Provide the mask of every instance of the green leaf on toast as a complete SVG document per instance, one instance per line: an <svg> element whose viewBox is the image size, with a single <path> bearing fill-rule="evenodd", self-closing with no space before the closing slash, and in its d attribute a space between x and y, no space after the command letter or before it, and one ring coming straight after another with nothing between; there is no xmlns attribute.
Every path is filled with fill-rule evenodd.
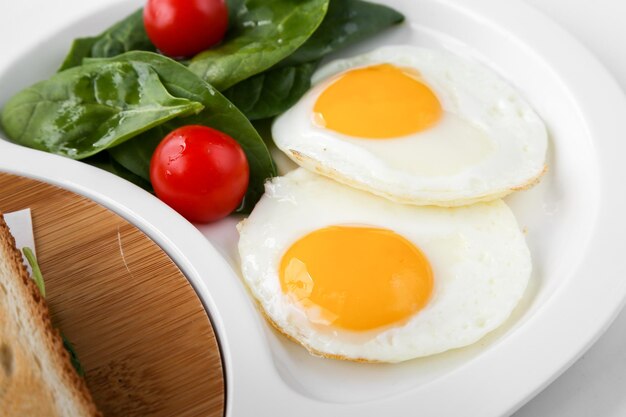
<svg viewBox="0 0 626 417"><path fill-rule="evenodd" d="M33 280L37 286L41 294L45 299L46 295L46 292L44 279L39 266L35 255L33 251L30 247L23 247L22 250L23 254L31 268L32 272L32 276Z"/></svg>

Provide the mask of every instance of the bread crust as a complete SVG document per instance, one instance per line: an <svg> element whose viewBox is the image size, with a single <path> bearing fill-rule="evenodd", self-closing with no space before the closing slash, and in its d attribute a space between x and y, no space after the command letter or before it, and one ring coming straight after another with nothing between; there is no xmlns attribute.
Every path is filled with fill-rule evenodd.
<svg viewBox="0 0 626 417"><path fill-rule="evenodd" d="M10 299L4 286L4 294L0 294L0 314L7 320L12 320L7 311L9 307L1 302L4 296L6 304L19 303L23 315L29 316L34 326L26 331L39 333L46 346L39 347L47 350L47 362L44 366L50 366L58 376L61 383L67 387L71 395L71 400L79 412L76 416L102 416L96 407L84 379L78 375L71 363L69 354L64 347L60 331L53 326L48 307L38 288L23 264L21 252L16 248L14 240L0 211L0 260L9 270L8 278L0 276L0 284L9 285L7 279L18 280L21 285L11 286L15 291L16 299ZM49 404L49 400L53 395L53 391L46 381L34 381L31 372L33 367L42 368L42 363L24 360L15 364L15 372L8 376L7 382L14 386L17 379L21 377L28 380L19 382L28 388L29 383L34 382L43 390L35 389L31 392L16 394L15 389L3 390L0 385L0 417L24 415L46 415L54 409L55 414L51 416L70 417L75 416L64 416L59 408ZM4 334L12 328L9 322L4 331L0 331L0 346L15 347L20 340L20 335ZM20 374L20 369L27 369L28 375ZM42 393L44 398L36 398L38 393ZM24 398L33 399L26 404ZM32 345L23 350L33 349ZM7 371L0 368L0 373Z"/></svg>

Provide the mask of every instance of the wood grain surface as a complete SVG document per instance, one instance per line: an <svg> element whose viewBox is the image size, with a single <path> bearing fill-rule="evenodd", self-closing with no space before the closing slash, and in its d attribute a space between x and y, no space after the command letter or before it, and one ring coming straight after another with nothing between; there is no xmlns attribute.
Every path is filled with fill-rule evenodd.
<svg viewBox="0 0 626 417"><path fill-rule="evenodd" d="M85 369L87 383L100 410L107 416L223 416L225 400L224 381L220 352L210 321L197 295L182 273L165 252L141 231L116 214L88 199L63 189L31 179L0 173L0 211L8 212L30 207L32 214L38 259L46 282L47 300L55 323L73 344Z"/></svg>

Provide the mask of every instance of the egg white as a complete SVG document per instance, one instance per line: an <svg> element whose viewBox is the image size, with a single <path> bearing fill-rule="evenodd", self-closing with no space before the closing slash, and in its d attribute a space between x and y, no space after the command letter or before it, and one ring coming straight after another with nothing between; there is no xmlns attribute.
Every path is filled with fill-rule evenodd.
<svg viewBox="0 0 626 417"><path fill-rule="evenodd" d="M398 202L421 205L456 206L491 200L534 184L545 170L545 157L548 139L544 123L519 93L488 68L445 52L410 46L387 46L357 57L332 62L320 69L314 76L314 87L295 105L276 120L272 128L272 135L277 146L299 165L351 186L362 189ZM345 70L386 63L415 69L439 99L444 111L442 119L433 127L422 132L393 139L371 140L347 136L318 125L315 121L313 108L319 95Z"/></svg>
<svg viewBox="0 0 626 417"><path fill-rule="evenodd" d="M459 208L424 207L394 204L385 199L340 184L298 168L284 177L275 178L266 184L266 192L249 217L240 224L239 249L243 279L265 315L275 327L313 352L323 356L362 361L396 362L433 354L473 343L505 321L523 295L531 273L531 259L525 240L510 209L500 200ZM403 324L365 332L349 331L309 321L299 306L280 289L279 268L281 257L295 241L315 230L333 225L361 225L389 229L403 236L421 249L431 264L434 278L433 294L427 306Z"/></svg>

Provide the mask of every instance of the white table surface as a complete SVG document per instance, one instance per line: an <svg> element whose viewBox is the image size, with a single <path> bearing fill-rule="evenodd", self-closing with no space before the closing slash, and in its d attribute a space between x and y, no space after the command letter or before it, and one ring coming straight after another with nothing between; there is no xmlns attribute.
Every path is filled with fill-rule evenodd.
<svg viewBox="0 0 626 417"><path fill-rule="evenodd" d="M577 362L542 392L514 414L514 417L626 417L626 310L624 310L609 329L589 351ZM524 0L546 14L576 37L599 58L602 63L610 70L626 92L626 0Z"/></svg>

